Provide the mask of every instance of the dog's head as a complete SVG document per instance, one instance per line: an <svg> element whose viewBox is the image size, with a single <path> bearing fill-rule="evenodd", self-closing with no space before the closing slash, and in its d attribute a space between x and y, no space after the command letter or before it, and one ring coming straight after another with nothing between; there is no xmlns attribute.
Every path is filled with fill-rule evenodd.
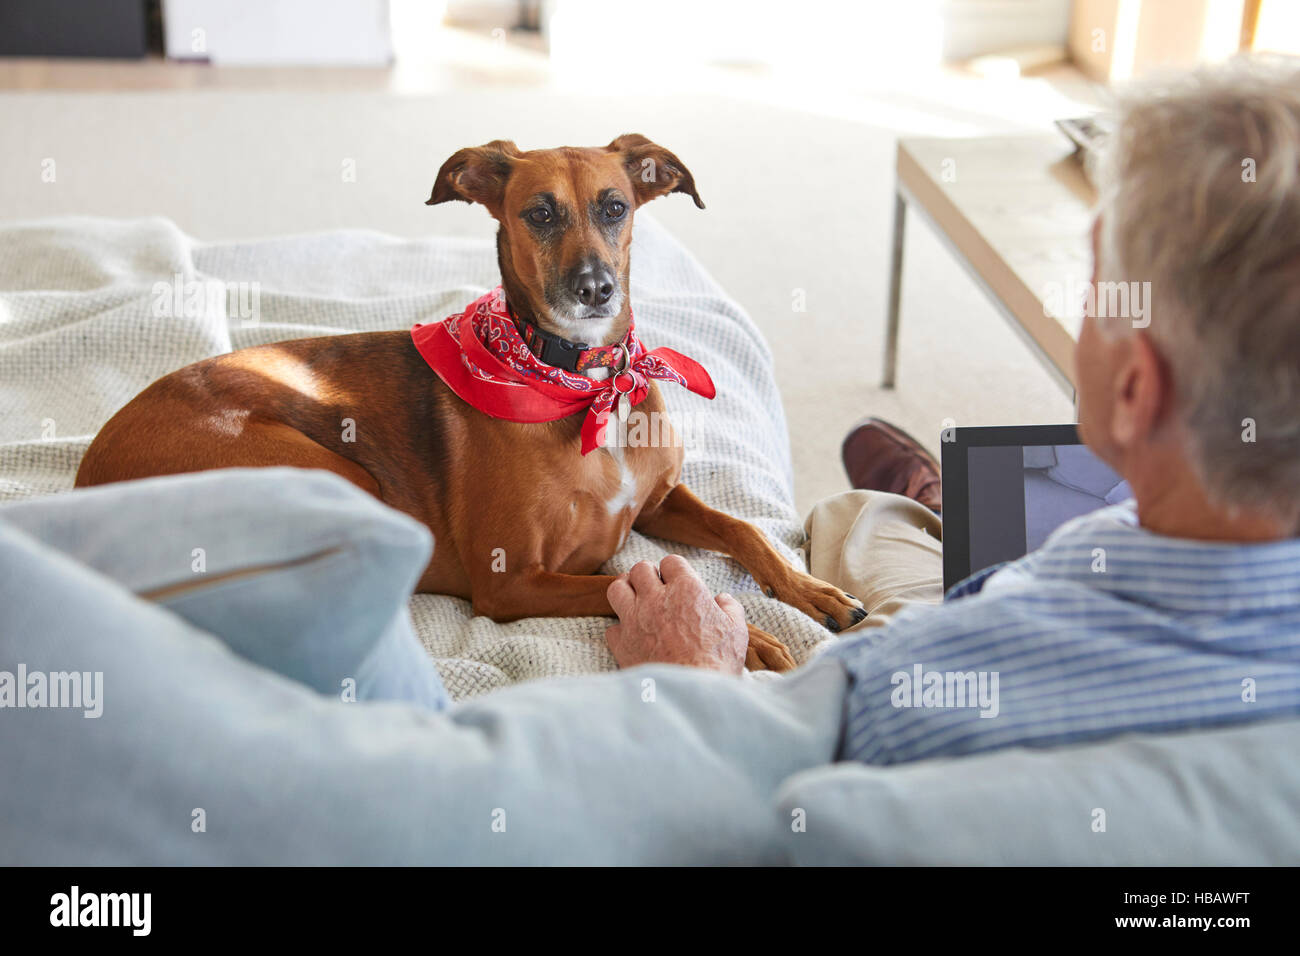
<svg viewBox="0 0 1300 956"><path fill-rule="evenodd" d="M670 192L684 192L704 209L688 168L672 153L638 134L625 134L604 147L520 151L513 142L499 141L457 151L440 167L428 205L457 200L484 205L499 223L498 252L505 294L515 312L549 332L592 345L618 342L627 329L629 256L634 211L643 203Z"/></svg>

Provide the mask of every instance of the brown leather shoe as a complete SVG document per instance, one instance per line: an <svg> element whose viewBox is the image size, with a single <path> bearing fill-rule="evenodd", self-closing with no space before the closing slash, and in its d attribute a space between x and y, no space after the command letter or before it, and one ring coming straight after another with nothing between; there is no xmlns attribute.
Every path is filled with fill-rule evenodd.
<svg viewBox="0 0 1300 956"><path fill-rule="evenodd" d="M853 428L842 443L842 459L853 488L891 492L909 497L938 513L942 506L940 467L934 457L918 442L903 430L879 419L867 418Z"/></svg>

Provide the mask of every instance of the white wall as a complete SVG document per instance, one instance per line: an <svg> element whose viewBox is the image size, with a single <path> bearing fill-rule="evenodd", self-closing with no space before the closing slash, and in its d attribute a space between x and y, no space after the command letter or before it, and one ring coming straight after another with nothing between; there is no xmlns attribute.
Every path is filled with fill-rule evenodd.
<svg viewBox="0 0 1300 956"><path fill-rule="evenodd" d="M1064 47L1069 23L1069 0L656 0L651 5L638 0L543 0L542 19L556 62L600 59L602 49L620 62L637 61L664 68L676 63L749 63L832 72L883 73L933 65L941 57L954 59L1018 48L1052 45Z"/></svg>

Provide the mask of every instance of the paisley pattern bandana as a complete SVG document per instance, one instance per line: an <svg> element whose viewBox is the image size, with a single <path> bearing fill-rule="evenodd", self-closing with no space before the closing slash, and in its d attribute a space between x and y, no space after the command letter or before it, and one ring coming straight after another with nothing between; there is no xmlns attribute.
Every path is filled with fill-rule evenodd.
<svg viewBox="0 0 1300 956"><path fill-rule="evenodd" d="M476 409L495 418L528 423L554 421L587 410L582 429L582 455L604 445L605 429L611 411L622 396L634 407L648 395L650 379L672 381L712 400L717 391L703 366L676 351L661 347L648 352L637 337L631 320L619 351L627 350L617 372L601 382L542 362L526 344L509 310L500 285L469 305L464 312L432 324L417 324L412 330L412 341L423 358L456 395Z"/></svg>

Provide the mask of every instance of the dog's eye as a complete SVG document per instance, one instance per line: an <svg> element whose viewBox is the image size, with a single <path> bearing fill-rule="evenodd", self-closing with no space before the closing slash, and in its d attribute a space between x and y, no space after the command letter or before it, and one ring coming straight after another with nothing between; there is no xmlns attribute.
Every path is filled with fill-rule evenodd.
<svg viewBox="0 0 1300 956"><path fill-rule="evenodd" d="M528 217L531 222L541 225L550 223L553 217L551 211L545 207L539 207L528 212Z"/></svg>
<svg viewBox="0 0 1300 956"><path fill-rule="evenodd" d="M606 204L605 211L606 218L613 220L621 219L626 211L626 205L620 201L612 201Z"/></svg>

